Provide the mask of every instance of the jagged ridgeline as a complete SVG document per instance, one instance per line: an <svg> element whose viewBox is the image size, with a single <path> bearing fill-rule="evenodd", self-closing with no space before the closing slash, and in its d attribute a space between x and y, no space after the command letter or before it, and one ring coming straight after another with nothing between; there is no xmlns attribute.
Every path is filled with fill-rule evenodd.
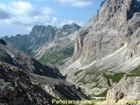
<svg viewBox="0 0 140 105"><path fill-rule="evenodd" d="M47 63L54 64L63 64L63 60L67 58L72 56L73 52L74 52L73 41L75 37L75 32L79 30L81 27L78 25L74 23L70 24L66 24L63 26L59 28L48 25L49 26L35 25L29 35L21 35L19 34L15 36L9 37L8 36L2 38L9 44L7 45L17 49L21 50L32 56L33 56L40 61L45 64Z"/></svg>

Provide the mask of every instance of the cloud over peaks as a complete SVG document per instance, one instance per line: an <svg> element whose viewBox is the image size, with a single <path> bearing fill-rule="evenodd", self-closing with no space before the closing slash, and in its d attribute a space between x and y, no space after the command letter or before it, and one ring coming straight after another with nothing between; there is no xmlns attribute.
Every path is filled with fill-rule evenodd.
<svg viewBox="0 0 140 105"><path fill-rule="evenodd" d="M7 22L8 23L14 24L25 25L31 25L40 24L49 23L53 21L54 21L51 16L51 15L54 11L50 8L48 7L40 8L36 8L31 4L28 2L19 1L17 2L11 2L8 4L1 4L0 2L0 18L1 22L2 20Z"/></svg>

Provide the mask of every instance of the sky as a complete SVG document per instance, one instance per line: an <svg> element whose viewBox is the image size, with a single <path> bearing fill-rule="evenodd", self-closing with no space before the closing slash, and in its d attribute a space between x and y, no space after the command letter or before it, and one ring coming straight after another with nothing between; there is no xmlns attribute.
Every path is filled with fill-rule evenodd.
<svg viewBox="0 0 140 105"><path fill-rule="evenodd" d="M34 25L46 25L44 26L50 25L60 27L66 24L76 23L82 26L86 24L93 16L99 8L101 3L104 0L0 0L0 37L8 35L6 36L9 36L19 34L29 34L29 33Z"/></svg>

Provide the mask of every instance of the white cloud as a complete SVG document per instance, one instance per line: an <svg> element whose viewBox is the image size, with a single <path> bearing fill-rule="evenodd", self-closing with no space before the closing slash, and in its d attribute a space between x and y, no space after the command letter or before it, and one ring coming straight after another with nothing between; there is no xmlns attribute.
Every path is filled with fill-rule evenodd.
<svg viewBox="0 0 140 105"><path fill-rule="evenodd" d="M58 22L58 18L57 17L53 17L52 20L53 25L54 24Z"/></svg>
<svg viewBox="0 0 140 105"><path fill-rule="evenodd" d="M70 5L76 7L84 7L91 6L93 4L93 0L56 0L63 4L68 5Z"/></svg>
<svg viewBox="0 0 140 105"><path fill-rule="evenodd" d="M10 24L10 23L12 24L27 25L43 24L45 25L46 24L51 23L49 22L54 21L53 16L51 14L55 12L50 8L48 7L40 8L42 9L36 8L31 4L28 2L19 1L17 2L11 2L8 4L0 4L0 19Z"/></svg>
<svg viewBox="0 0 140 105"><path fill-rule="evenodd" d="M75 23L81 26L82 26L86 23L76 20L62 20L64 21L59 21L58 24L59 27L61 27L66 24L70 24Z"/></svg>

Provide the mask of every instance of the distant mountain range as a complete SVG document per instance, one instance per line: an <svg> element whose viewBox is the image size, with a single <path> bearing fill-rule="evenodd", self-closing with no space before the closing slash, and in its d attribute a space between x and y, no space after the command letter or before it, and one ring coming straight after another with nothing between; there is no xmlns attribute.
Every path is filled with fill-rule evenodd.
<svg viewBox="0 0 140 105"><path fill-rule="evenodd" d="M59 28L48 25L49 26L35 25L32 29L32 30L29 35L21 35L19 34L14 36L8 37L3 37L3 38L8 44L8 46L10 46L19 50L21 50L41 61L43 63L58 64L56 63L62 64L64 59L65 59L72 56L74 50L73 43L74 45L73 41L76 35L74 33L80 29L81 27L78 25L74 23L70 24L67 24Z"/></svg>
<svg viewBox="0 0 140 105"><path fill-rule="evenodd" d="M3 37L4 40L12 47L23 51L29 54L33 54L35 50L41 46L43 46L45 44L49 44L59 38L65 37L70 35L74 33L76 31L80 29L81 27L74 23L72 24L67 24L63 26L62 27L57 29L58 28L48 25L49 26L35 25L32 29L32 30L29 35L23 35L19 34L14 36L8 37Z"/></svg>

